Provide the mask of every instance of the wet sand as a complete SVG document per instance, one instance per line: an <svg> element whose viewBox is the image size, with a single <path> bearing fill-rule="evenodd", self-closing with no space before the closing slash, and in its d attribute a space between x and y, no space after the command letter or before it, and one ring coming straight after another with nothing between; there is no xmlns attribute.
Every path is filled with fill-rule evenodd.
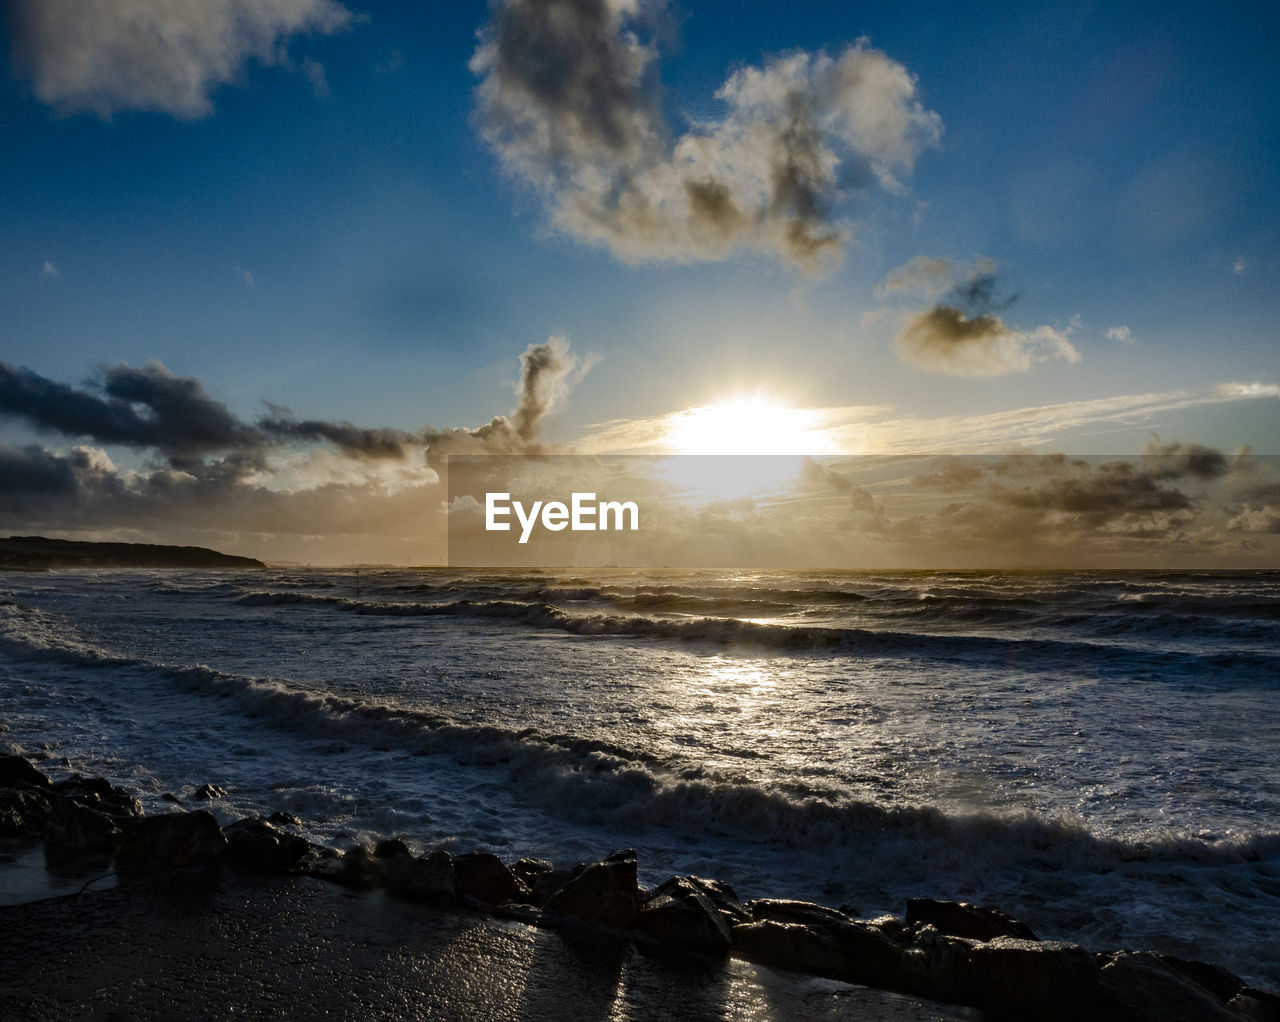
<svg viewBox="0 0 1280 1022"><path fill-rule="evenodd" d="M981 1018L977 1012L827 980L777 971L738 960L714 961L664 958L642 953L629 943L595 934L550 931L479 915L449 913L400 902L378 893L357 894L311 878L270 878L219 866L118 883L117 887L0 908L0 931L6 935L0 962L0 1016L6 1019L287 1017L294 1018L416 1018L450 1020L721 1020L858 1019L915 1022Z"/></svg>

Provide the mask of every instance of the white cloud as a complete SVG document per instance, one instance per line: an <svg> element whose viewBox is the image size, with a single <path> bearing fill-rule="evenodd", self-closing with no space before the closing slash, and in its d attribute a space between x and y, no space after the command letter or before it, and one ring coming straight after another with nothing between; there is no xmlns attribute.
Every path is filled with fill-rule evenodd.
<svg viewBox="0 0 1280 1022"><path fill-rule="evenodd" d="M1126 325L1110 327L1106 332L1106 338L1124 343L1130 343L1134 340L1131 329Z"/></svg>
<svg viewBox="0 0 1280 1022"><path fill-rule="evenodd" d="M1234 261L1232 265L1232 272L1238 275L1245 273L1250 268L1251 264L1244 256L1238 256Z"/></svg>
<svg viewBox="0 0 1280 1022"><path fill-rule="evenodd" d="M50 260L45 260L41 270L41 276L48 277L58 277L60 274L56 265Z"/></svg>
<svg viewBox="0 0 1280 1022"><path fill-rule="evenodd" d="M470 64L481 77L478 94L484 136L510 174L541 191L554 225L573 237L605 246L624 261L721 259L742 250L773 254L812 269L838 257L847 230L831 212L848 193L878 186L899 193L921 150L936 143L942 130L941 118L921 105L908 69L861 40L838 55L796 53L734 72L716 94L726 110L720 118L696 122L683 134L670 129L657 94L657 49L636 34L636 23L661 15L659 0L583 3L566 0L503 0Z"/></svg>
<svg viewBox="0 0 1280 1022"><path fill-rule="evenodd" d="M90 112L105 119L122 110L154 110L190 120L211 113L214 89L237 78L252 58L267 64L284 63L289 38L300 33L334 33L351 24L353 15L337 0L12 0L13 68L30 79L35 97L63 113Z"/></svg>

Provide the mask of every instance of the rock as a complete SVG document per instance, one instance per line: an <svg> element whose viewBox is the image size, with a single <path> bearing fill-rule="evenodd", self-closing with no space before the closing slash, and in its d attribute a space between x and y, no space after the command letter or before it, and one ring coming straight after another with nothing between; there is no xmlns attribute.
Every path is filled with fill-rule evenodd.
<svg viewBox="0 0 1280 1022"><path fill-rule="evenodd" d="M267 818L267 822L279 826L289 826L300 829L305 829L306 826L300 818L289 812L281 810L273 813Z"/></svg>
<svg viewBox="0 0 1280 1022"><path fill-rule="evenodd" d="M550 897L545 904L546 912L565 917L572 917L622 929L628 928L636 917L639 907L639 892L636 881L637 867L635 852L629 849L612 853L600 862L589 864Z"/></svg>
<svg viewBox="0 0 1280 1022"><path fill-rule="evenodd" d="M511 866L511 871L516 878L532 889L537 878L555 871L552 863L546 860L525 857L520 859Z"/></svg>
<svg viewBox="0 0 1280 1022"><path fill-rule="evenodd" d="M224 830L230 856L236 862L247 867L273 872L296 872L311 851L311 845L305 839L280 830L267 821L256 817L237 820Z"/></svg>
<svg viewBox="0 0 1280 1022"><path fill-rule="evenodd" d="M75 774L72 778L53 784L53 792L60 797L70 797L121 820L140 816L144 813L140 800L122 788L114 787L103 777L87 778Z"/></svg>
<svg viewBox="0 0 1280 1022"><path fill-rule="evenodd" d="M520 892L520 885L511 870L494 854L485 852L476 852L457 856L453 861L456 888L458 895L472 898L487 908L510 901Z"/></svg>
<svg viewBox="0 0 1280 1022"><path fill-rule="evenodd" d="M1280 994L1245 986L1230 1001L1228 1006L1241 1017L1256 1022L1280 1022Z"/></svg>
<svg viewBox="0 0 1280 1022"><path fill-rule="evenodd" d="M849 917L838 910L809 902L779 899L757 899L747 903L744 907L752 921L771 921L783 923L795 923L804 925L849 922Z"/></svg>
<svg viewBox="0 0 1280 1022"><path fill-rule="evenodd" d="M726 922L731 926L736 923L750 921L752 917L740 901L730 885L722 881L694 876L686 876L687 880L696 887L712 902L725 918Z"/></svg>
<svg viewBox="0 0 1280 1022"><path fill-rule="evenodd" d="M454 861L447 851L437 850L423 856L415 856L405 853L383 860L382 869L384 883L388 891L398 897L420 902L453 903L457 892Z"/></svg>
<svg viewBox="0 0 1280 1022"><path fill-rule="evenodd" d="M382 872L379 861L372 855L372 850L365 846L353 846L342 855L340 868L330 878L344 886L358 890L372 890L382 883Z"/></svg>
<svg viewBox="0 0 1280 1022"><path fill-rule="evenodd" d="M411 851L404 841L398 838L382 839L374 848L373 854L376 858L383 859L392 858L402 855L411 855Z"/></svg>
<svg viewBox="0 0 1280 1022"><path fill-rule="evenodd" d="M729 924L720 910L692 879L687 877L673 877L662 884L646 898L635 920L635 928L655 939L660 946L682 948L708 954L725 954L732 943Z"/></svg>
<svg viewBox="0 0 1280 1022"><path fill-rule="evenodd" d="M961 902L942 901L924 898L907 900L906 921L909 926L919 924L931 925L944 934L984 941L1004 936L1033 941L1038 939L1030 928L999 910Z"/></svg>
<svg viewBox="0 0 1280 1022"><path fill-rule="evenodd" d="M182 800L179 796L171 792L163 792L160 797L162 800L175 804L180 804Z"/></svg>
<svg viewBox="0 0 1280 1022"><path fill-rule="evenodd" d="M969 945L967 985L974 987L970 998L959 1001L980 1008L994 1019L1023 1020L1032 1018L1046 1022L1117 1017L1099 995L1099 970L1093 956L1076 945L1045 941L1029 941L1006 937L999 937L987 942L959 941Z"/></svg>
<svg viewBox="0 0 1280 1022"><path fill-rule="evenodd" d="M224 788L207 782L193 793L196 800L208 800L221 798L226 796L227 792Z"/></svg>
<svg viewBox="0 0 1280 1022"><path fill-rule="evenodd" d="M134 821L127 826L116 847L116 860L118 868L176 868L208 861L226 853L228 846L227 840L212 814L202 809L192 812L163 814Z"/></svg>
<svg viewBox="0 0 1280 1022"><path fill-rule="evenodd" d="M0 788L0 839L17 839L37 837L44 833L48 823L51 809L51 800L40 791L32 789Z"/></svg>
<svg viewBox="0 0 1280 1022"><path fill-rule="evenodd" d="M99 803L90 804L75 797L63 797L54 801L49 814L45 838L46 849L53 861L65 863L85 855L109 855L113 853L121 831L122 817L108 811Z"/></svg>
<svg viewBox="0 0 1280 1022"><path fill-rule="evenodd" d="M880 988L902 989L904 981L903 950L876 928L850 920L826 920L809 925L768 920L761 920L732 927L733 946L743 957L764 964Z"/></svg>
<svg viewBox="0 0 1280 1022"><path fill-rule="evenodd" d="M1245 985L1241 977L1220 966L1163 954L1156 954L1170 968L1208 990L1224 1003L1230 1002Z"/></svg>
<svg viewBox="0 0 1280 1022"><path fill-rule="evenodd" d="M539 907L544 907L549 899L566 884L590 865L590 863L581 863L569 869L554 869L536 874L528 884L530 891L528 899L531 903Z"/></svg>
<svg viewBox="0 0 1280 1022"><path fill-rule="evenodd" d="M53 787L48 778L23 757L15 755L0 756L0 788L23 788L46 789Z"/></svg>
<svg viewBox="0 0 1280 1022"><path fill-rule="evenodd" d="M1204 987L1172 968L1161 955L1147 952L1121 951L1102 957L1105 963L1101 968L1100 985L1102 994L1114 1003L1113 1016L1122 1015L1129 1022L1211 1022L1215 1020L1238 1020L1239 1016L1220 999Z"/></svg>

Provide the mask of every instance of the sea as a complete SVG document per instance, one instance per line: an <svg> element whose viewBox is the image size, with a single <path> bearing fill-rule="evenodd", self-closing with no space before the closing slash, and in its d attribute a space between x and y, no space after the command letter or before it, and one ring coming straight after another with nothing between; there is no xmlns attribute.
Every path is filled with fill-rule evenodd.
<svg viewBox="0 0 1280 1022"><path fill-rule="evenodd" d="M804 898L869 916L903 912L907 897L961 899L1004 909L1046 938L1073 940L1091 949L1144 948L1215 962L1269 988L1280 981L1280 572L577 572L425 569L252 571L70 571L0 574L0 748L32 757L50 776L101 775L140 794L149 812L172 811L167 793L231 818L286 809L306 822L312 839L339 848L394 835L421 849L492 850L508 861L531 855L565 865L634 847L646 885L678 873L720 878L742 897ZM193 790L211 782L227 795L196 804Z"/></svg>

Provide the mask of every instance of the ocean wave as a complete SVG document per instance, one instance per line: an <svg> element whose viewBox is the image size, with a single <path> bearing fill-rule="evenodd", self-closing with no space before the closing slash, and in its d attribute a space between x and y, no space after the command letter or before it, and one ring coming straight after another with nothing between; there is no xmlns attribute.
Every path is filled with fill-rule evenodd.
<svg viewBox="0 0 1280 1022"><path fill-rule="evenodd" d="M462 723L441 712L401 707L303 687L288 680L227 673L202 665L174 665L99 650L61 632L54 617L9 601L0 601L0 643L10 656L96 669L135 671L196 695L230 700L243 716L264 719L290 734L339 740L423 755L446 755L461 763L499 770L523 803L570 822L617 828L643 826L706 834L739 842L855 854L871 843L946 847L951 854L1080 870L1109 869L1126 862L1228 864L1280 857L1280 831L1229 833L1212 838L1182 830L1160 829L1126 838L1097 835L1079 818L1042 816L1029 811L1006 813L883 804L833 793L787 791L718 769L643 753L619 743L531 728Z"/></svg>
<svg viewBox="0 0 1280 1022"><path fill-rule="evenodd" d="M1143 649L1084 639L904 631L894 629L784 623L714 616L657 616L646 614L573 613L546 602L465 599L436 602L387 602L291 591L245 593L235 602L250 607L305 605L327 606L362 615L399 616L461 616L501 620L525 626L557 630L585 637L621 637L759 647L794 653L819 652L830 655L958 659L987 658L1006 665L1016 663L1034 671L1121 664L1140 671L1200 671L1207 678L1228 672L1247 685L1271 685L1280 674L1280 655L1254 650L1227 651Z"/></svg>

